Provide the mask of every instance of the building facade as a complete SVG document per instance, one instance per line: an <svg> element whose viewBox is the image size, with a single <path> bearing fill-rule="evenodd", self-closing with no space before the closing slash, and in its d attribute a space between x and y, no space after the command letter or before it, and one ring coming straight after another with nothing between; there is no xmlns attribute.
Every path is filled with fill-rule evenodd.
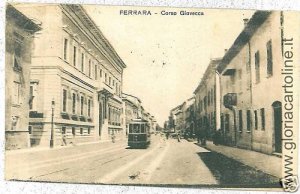
<svg viewBox="0 0 300 194"><path fill-rule="evenodd" d="M33 54L33 58L31 67L30 106L30 116L29 125L31 132L31 146L48 146L50 141L53 140L55 145L61 144L62 137L65 133L68 142L76 143L90 141L95 141L108 138L113 134L120 135L124 132L121 125L122 103L121 97L122 91L122 82L123 70L126 66L110 44L93 21L88 15L82 6L78 5L67 5L27 6L23 4L18 7L33 18L37 18L41 21L43 29L42 33L34 39L35 47Z"/></svg>
<svg viewBox="0 0 300 194"><path fill-rule="evenodd" d="M30 76L30 72L31 58L33 46L33 37L35 32L41 30L41 27L31 20L25 15L13 6L8 3L6 9L5 48L5 94L5 141L6 139L5 145L6 149L17 149L29 147L30 143L29 137L31 132L28 128L29 118L28 114L29 110Z"/></svg>
<svg viewBox="0 0 300 194"><path fill-rule="evenodd" d="M216 84L216 69L221 59L216 58L211 60L204 74L203 75L202 79L197 87L194 92L195 100L195 132L198 136L200 134L211 138L211 137L217 128L217 111L216 113L217 107Z"/></svg>
<svg viewBox="0 0 300 194"><path fill-rule="evenodd" d="M273 88L281 88L282 52L282 22L283 16L282 12L276 12L256 11L249 21L245 20L246 22L245 27L223 58L218 68L220 74L221 114L221 126L224 136L224 143L231 145L235 145L242 148L251 149L265 153L272 153L276 152L281 153L282 114L281 105L282 93L275 89L270 89L270 85Z"/></svg>

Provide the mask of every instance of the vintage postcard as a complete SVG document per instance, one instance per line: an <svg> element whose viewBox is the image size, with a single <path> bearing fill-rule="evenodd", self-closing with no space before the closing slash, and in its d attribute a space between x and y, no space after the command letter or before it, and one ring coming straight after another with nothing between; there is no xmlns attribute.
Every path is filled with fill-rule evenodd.
<svg viewBox="0 0 300 194"><path fill-rule="evenodd" d="M277 11L159 7L115 6L70 4L7 3L6 7L5 56L5 180L10 181L24 181L172 187L253 189L257 190L296 191L298 187L298 171L299 87L300 13L293 11Z"/></svg>

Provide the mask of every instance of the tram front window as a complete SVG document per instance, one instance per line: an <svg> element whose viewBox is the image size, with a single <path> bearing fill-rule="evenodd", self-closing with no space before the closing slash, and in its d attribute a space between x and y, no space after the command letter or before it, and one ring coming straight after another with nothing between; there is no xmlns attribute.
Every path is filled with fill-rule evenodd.
<svg viewBox="0 0 300 194"><path fill-rule="evenodd" d="M143 124L141 124L141 133L145 133L145 125Z"/></svg>
<svg viewBox="0 0 300 194"><path fill-rule="evenodd" d="M131 124L129 124L129 133L132 133L133 129L133 125Z"/></svg>
<svg viewBox="0 0 300 194"><path fill-rule="evenodd" d="M133 133L139 133L140 131L140 129L139 124L134 124L133 127Z"/></svg>

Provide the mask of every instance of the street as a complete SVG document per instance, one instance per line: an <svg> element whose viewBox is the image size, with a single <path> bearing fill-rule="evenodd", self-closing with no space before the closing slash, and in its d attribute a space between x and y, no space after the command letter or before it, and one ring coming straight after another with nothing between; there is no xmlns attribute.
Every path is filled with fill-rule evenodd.
<svg viewBox="0 0 300 194"><path fill-rule="evenodd" d="M182 185L189 186L206 185L211 187L219 185L237 187L246 186L257 187L280 186L277 178L259 171L219 154L209 151L204 148L200 147L193 142L189 142L183 139L179 143L176 138L167 140L163 137L152 135L151 144L147 149L132 149L128 148L125 140L119 140L114 143L108 142L90 144L66 147L61 149L55 149L44 151L36 151L17 153L10 152L6 153L6 180L20 180L73 183L117 184L150 185L170 185L178 186Z"/></svg>

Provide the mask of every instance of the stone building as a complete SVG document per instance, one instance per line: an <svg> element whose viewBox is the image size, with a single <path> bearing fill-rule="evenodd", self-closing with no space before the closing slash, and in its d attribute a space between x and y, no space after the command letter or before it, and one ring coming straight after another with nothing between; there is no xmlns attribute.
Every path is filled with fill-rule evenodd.
<svg viewBox="0 0 300 194"><path fill-rule="evenodd" d="M100 140L109 138L113 134L117 135L124 133L121 125L122 103L121 95L122 93L122 82L123 70L126 66L112 46L89 16L83 7L79 5L33 5L19 4L18 7L33 18L37 18L41 21L43 30L39 36L34 39L35 47L33 54L31 69L30 104L30 118L29 125L31 132L30 138L32 146L40 145L43 146L49 146L50 139L56 146L61 144L62 136L65 134L68 143L74 143Z"/></svg>
<svg viewBox="0 0 300 194"><path fill-rule="evenodd" d="M216 59L211 59L209 64L199 84L194 92L195 100L195 134L205 134L209 139L217 128L217 112L216 114L217 105L216 84L216 68L220 61L217 57Z"/></svg>
<svg viewBox="0 0 300 194"><path fill-rule="evenodd" d="M282 119L281 112L281 106L282 92L276 89L281 89L282 50L281 46L282 24L282 12L278 12L256 11L250 20L244 20L246 25L231 47L226 53L218 67L218 71L220 75L221 113L221 126L224 136L224 142L229 145L233 145L266 153L281 152L281 136L282 130L281 123Z"/></svg>
<svg viewBox="0 0 300 194"><path fill-rule="evenodd" d="M29 110L30 76L30 69L33 45L33 38L35 33L42 28L13 6L8 4L6 8L5 47L5 100L5 145L6 149L17 149L29 147L30 143L29 136L31 132L28 128L29 118L28 114Z"/></svg>

